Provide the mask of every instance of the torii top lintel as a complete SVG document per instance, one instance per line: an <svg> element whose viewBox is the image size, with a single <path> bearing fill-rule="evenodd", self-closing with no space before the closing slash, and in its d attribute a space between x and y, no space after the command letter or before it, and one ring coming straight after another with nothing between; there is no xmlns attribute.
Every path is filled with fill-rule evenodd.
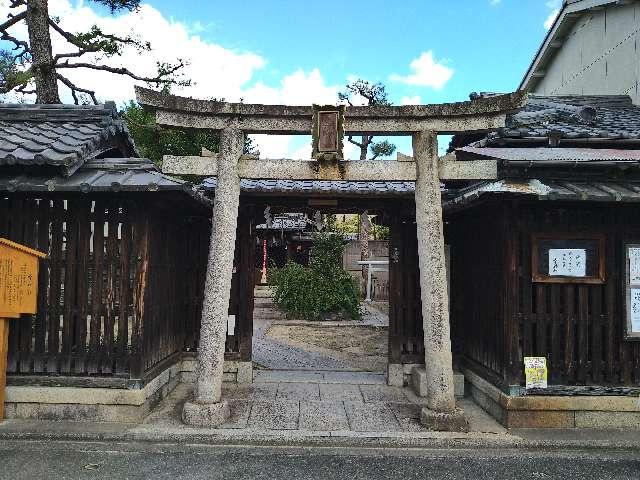
<svg viewBox="0 0 640 480"><path fill-rule="evenodd" d="M350 106L345 113L345 134L376 133L390 135L408 135L420 131L432 131L444 134L450 134L466 131L485 131L503 127L507 114L522 107L526 101L526 92L518 92L463 102L425 105L387 106ZM238 128L246 133L309 134L312 128L313 106L296 106L232 103L209 100L202 100L165 94L141 87L135 87L137 100L144 108L156 112L156 122L160 125L171 127L221 130L225 128Z"/></svg>

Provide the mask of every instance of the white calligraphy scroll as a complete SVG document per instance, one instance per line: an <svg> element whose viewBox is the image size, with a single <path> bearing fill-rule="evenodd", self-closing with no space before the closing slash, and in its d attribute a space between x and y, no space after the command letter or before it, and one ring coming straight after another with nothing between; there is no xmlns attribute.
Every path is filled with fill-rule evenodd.
<svg viewBox="0 0 640 480"><path fill-rule="evenodd" d="M586 277L586 253L585 249L549 249L549 268L548 270L549 276Z"/></svg>
<svg viewBox="0 0 640 480"><path fill-rule="evenodd" d="M630 288L630 307L631 333L640 333L640 288Z"/></svg>
<svg viewBox="0 0 640 480"><path fill-rule="evenodd" d="M628 249L629 265L629 284L640 284L640 248L636 247L631 247Z"/></svg>

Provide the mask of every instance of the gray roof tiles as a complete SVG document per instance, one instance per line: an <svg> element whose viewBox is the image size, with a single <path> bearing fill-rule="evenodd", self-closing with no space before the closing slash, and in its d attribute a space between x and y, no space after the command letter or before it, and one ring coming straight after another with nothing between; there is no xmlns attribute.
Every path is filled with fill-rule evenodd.
<svg viewBox="0 0 640 480"><path fill-rule="evenodd" d="M512 140L525 139L536 139L543 140L551 136L561 139L599 139L618 140L622 139L633 140L640 138L640 107L633 105L628 96L567 96L547 97L531 95L525 106L515 114L507 116L507 126L489 134L486 138L475 144L479 146L493 146L508 145ZM595 110L595 119L590 115Z"/></svg>
<svg viewBox="0 0 640 480"><path fill-rule="evenodd" d="M118 115L113 104L90 106L52 105L22 105L0 104L0 168L4 165L43 166L54 167L64 176L70 176L88 159L113 148L116 144L116 137L122 136L129 150L128 154L136 154L135 147L122 120Z"/></svg>
<svg viewBox="0 0 640 480"><path fill-rule="evenodd" d="M210 201L195 189L190 183L170 177L161 173L153 162L145 159L133 158L116 158L114 159L95 159L89 160L83 165L70 177L60 175L32 174L22 174L16 175L0 170L0 192L80 192L84 193L97 192L146 192L167 191L182 192L209 206Z"/></svg>
<svg viewBox="0 0 640 480"><path fill-rule="evenodd" d="M298 194L331 195L339 194L349 196L410 196L414 194L415 188L414 182L389 181L340 181L318 180L265 180L241 179L241 189L244 193L259 194L267 194L290 193ZM205 190L214 190L218 181L215 177L204 179L202 185Z"/></svg>

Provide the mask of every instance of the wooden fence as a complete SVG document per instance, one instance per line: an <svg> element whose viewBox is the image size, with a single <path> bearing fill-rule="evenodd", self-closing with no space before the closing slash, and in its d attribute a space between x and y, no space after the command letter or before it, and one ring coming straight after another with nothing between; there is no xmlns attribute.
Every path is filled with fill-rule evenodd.
<svg viewBox="0 0 640 480"><path fill-rule="evenodd" d="M447 236L452 245L452 333L455 354L485 371L497 382L507 385L524 385L523 356L543 356L548 359L550 384L572 386L589 385L627 386L640 384L640 342L625 340L624 283L625 262L623 248L625 241L640 241L640 226L637 222L639 210L637 206L617 204L613 206L584 203L517 202L504 200L500 203L492 202L449 217ZM532 234L555 235L605 235L605 281L600 284L576 283L541 283L532 281Z"/></svg>
<svg viewBox="0 0 640 480"><path fill-rule="evenodd" d="M158 212L158 200L150 204L145 197L109 196L70 196L33 197L17 194L0 198L0 235L50 254L39 271L38 315L16 319L11 329L8 374L83 376L115 376L141 378L153 368L186 348L185 325L199 324L199 308L202 292L196 277L202 278L203 267L202 248L186 251L187 242L201 242L209 233L208 219L202 217L185 224L184 217L174 217Z"/></svg>

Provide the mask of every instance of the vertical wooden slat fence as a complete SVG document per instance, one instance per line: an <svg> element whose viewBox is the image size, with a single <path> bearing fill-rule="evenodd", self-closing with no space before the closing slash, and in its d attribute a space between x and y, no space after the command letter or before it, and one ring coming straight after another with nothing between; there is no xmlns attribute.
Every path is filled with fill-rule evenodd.
<svg viewBox="0 0 640 480"><path fill-rule="evenodd" d="M202 297L201 277L206 260L205 247L186 250L189 241L199 245L208 234L210 221L205 217L196 217L189 222L180 215L154 212L159 204L143 197L70 195L35 196L13 194L0 196L0 235L48 253L49 258L42 263L39 276L38 315L16 319L9 343L8 374L13 375L144 378L147 372L182 352L186 345L188 325L199 325L199 307Z"/></svg>
<svg viewBox="0 0 640 480"><path fill-rule="evenodd" d="M640 384L640 343L624 340L624 242L640 240L640 225L637 221L639 208L633 205L618 205L614 207L589 203L567 204L563 203L503 201L492 202L449 216L448 240L453 244L453 266L452 313L455 349L471 364L484 369L505 385L522 385L524 381L522 362L523 356L544 356L548 358L550 384L573 386L582 385L627 386ZM537 283L532 280L532 234L587 236L605 234L605 283ZM499 278L505 279L501 285L494 282Z"/></svg>

